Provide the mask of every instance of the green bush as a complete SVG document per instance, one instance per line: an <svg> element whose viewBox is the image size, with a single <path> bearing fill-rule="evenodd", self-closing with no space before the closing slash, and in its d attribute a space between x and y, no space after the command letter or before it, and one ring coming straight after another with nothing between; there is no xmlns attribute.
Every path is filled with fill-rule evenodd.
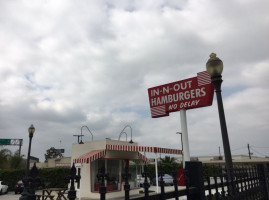
<svg viewBox="0 0 269 200"><path fill-rule="evenodd" d="M60 168L44 169L38 169L38 177L39 177L44 181L45 185L45 187L52 188L58 187L60 188L64 187L67 188L67 185L66 178L70 173L70 168L62 167L58 167ZM17 181L22 180L25 175L25 171L24 169L20 169L18 170L0 170L0 180L4 181L8 184L9 188L10 191L14 190L14 187L17 182Z"/></svg>
<svg viewBox="0 0 269 200"><path fill-rule="evenodd" d="M67 184L68 185L66 181L66 177L70 174L70 168L66 168L60 167L59 168L47 169L43 169L39 170L39 174L38 176L44 181L45 185L45 187L50 188L67 188Z"/></svg>

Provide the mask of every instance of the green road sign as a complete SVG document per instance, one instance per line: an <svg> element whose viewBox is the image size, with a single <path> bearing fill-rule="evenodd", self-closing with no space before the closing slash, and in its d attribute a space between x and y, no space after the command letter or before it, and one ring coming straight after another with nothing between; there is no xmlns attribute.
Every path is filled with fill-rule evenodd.
<svg viewBox="0 0 269 200"><path fill-rule="evenodd" d="M22 146L23 139L0 139L0 145L11 145Z"/></svg>
<svg viewBox="0 0 269 200"><path fill-rule="evenodd" d="M10 140L12 139L0 139L0 145L10 145Z"/></svg>

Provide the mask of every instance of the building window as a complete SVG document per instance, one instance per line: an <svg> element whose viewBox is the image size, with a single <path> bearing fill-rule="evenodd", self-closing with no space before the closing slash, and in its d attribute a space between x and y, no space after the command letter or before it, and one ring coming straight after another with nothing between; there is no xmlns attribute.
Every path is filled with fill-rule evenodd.
<svg viewBox="0 0 269 200"><path fill-rule="evenodd" d="M131 176L132 177L128 180L130 185L130 189L136 188L140 187L139 178L141 176L142 172L142 167L143 167L139 162L138 160L129 160L129 172ZM127 162L125 160L123 168L123 171L125 167ZM124 180L123 181L124 183Z"/></svg>
<svg viewBox="0 0 269 200"><path fill-rule="evenodd" d="M107 159L103 160L96 160L91 163L92 167L91 168L92 180L91 180L93 184L91 184L92 186L92 191L97 192L99 191L100 186L101 182L97 179L98 170L105 166L107 177L106 181L105 179L105 184L107 188L107 192L116 191L120 190L121 176L121 167L122 163L121 160L116 160Z"/></svg>
<svg viewBox="0 0 269 200"><path fill-rule="evenodd" d="M107 192L117 191L121 190L121 185L124 185L124 181L121 176L124 171L126 164L129 165L129 173L131 174L131 178L129 180L130 187L131 189L136 188L138 188L140 184L139 183L138 177L141 176L142 170L142 165L140 164L135 160L123 160L103 159L99 159L101 160L96 160L92 162L91 163L91 191L95 192L99 192L99 190L101 183L102 182L97 179L97 175L99 171L102 167L105 167L107 178L105 181L106 189L107 187Z"/></svg>

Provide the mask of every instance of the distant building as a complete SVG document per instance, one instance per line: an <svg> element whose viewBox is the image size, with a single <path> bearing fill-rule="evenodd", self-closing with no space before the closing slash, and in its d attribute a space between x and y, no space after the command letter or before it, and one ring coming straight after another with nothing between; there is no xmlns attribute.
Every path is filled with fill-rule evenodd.
<svg viewBox="0 0 269 200"><path fill-rule="evenodd" d="M269 164L269 157L263 157L251 156L251 160L248 155L232 155L232 160L233 164L252 164L265 163ZM190 158L190 161L199 161L205 164L216 164L225 165L225 157L223 156L194 156ZM178 157L174 157L176 163L182 163L182 156ZM155 160L154 158L149 158L150 162L150 164L154 164ZM158 162L162 160L159 157L157 160Z"/></svg>
<svg viewBox="0 0 269 200"><path fill-rule="evenodd" d="M47 168L64 167L71 167L71 157L64 157L62 158L50 158L49 157L48 162L40 163L42 162L36 162L36 167L39 168ZM32 167L34 163L35 162L31 162L30 165L30 167Z"/></svg>
<svg viewBox="0 0 269 200"><path fill-rule="evenodd" d="M30 163L39 162L39 158L32 156L30 156L29 159Z"/></svg>
<svg viewBox="0 0 269 200"><path fill-rule="evenodd" d="M265 163L269 164L269 158L267 157L263 157L251 156L251 160L248 155L232 155L232 160L233 164L254 164ZM218 157L220 156L199 156L198 159L198 161L201 161L202 163L209 164L216 164L225 165L225 158L224 156Z"/></svg>

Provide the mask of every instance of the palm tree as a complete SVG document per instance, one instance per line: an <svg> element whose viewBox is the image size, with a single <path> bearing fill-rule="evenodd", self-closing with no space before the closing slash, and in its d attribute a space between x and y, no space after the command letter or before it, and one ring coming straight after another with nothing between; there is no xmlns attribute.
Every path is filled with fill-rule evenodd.
<svg viewBox="0 0 269 200"><path fill-rule="evenodd" d="M174 157L166 156L163 158L161 158L162 163L175 164L176 164L176 159Z"/></svg>

